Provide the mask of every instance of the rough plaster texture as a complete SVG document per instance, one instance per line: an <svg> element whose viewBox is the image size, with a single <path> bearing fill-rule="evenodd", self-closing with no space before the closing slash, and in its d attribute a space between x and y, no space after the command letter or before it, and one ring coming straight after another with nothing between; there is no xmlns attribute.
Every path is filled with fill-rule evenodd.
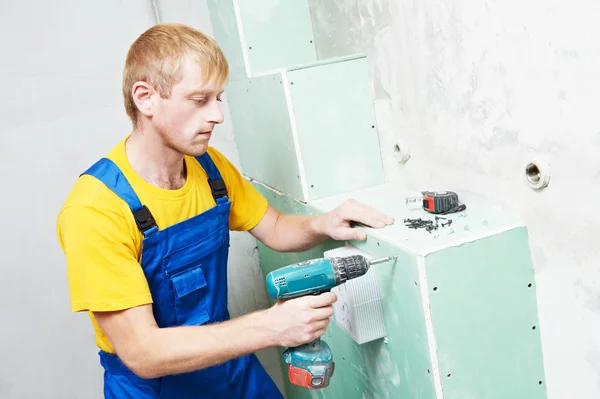
<svg viewBox="0 0 600 399"><path fill-rule="evenodd" d="M65 398L98 399L102 397L102 369L99 364L91 325L86 314L71 314L64 258L56 239L55 224L57 213L77 175L107 151L131 129L125 113L120 90L122 67L128 46L142 32L155 23L155 13L149 0L89 2L69 1L54 2L9 0L0 2L0 46L4 50L0 62L0 74L3 78L3 93L0 97L0 178L3 188L0 211L3 223L0 247L3 257L0 267L0 314L2 318L0 333L0 399L38 398ZM233 316L268 306L263 279L259 266L255 240L246 233L233 233L230 253L230 310ZM161 20L187 23L211 34L210 18L204 2L181 1L158 1ZM222 105L227 122L217 128L213 144L238 167L239 163L227 105L225 100ZM282 383L276 350L260 352L260 359L278 383Z"/></svg>
<svg viewBox="0 0 600 399"><path fill-rule="evenodd" d="M600 168L597 161L600 151L600 115L596 110L600 100L600 49L596 44L600 29L595 17L600 10L600 3L592 0L578 0L568 3L556 0L520 2L514 0L481 2L385 0L309 0L319 59L365 51L368 56L386 175L390 181L401 181L417 189L447 189L476 191L525 221L529 231L538 288L538 302L548 393L551 399L573 398L590 399L600 397L600 280L598 235L600 231L600 216L589 208L600 193ZM524 177L525 164L539 157L550 167L551 184L541 192L532 191ZM405 164L399 164L394 157L394 146L398 142L409 149L413 157ZM590 201L576 199L584 192Z"/></svg>

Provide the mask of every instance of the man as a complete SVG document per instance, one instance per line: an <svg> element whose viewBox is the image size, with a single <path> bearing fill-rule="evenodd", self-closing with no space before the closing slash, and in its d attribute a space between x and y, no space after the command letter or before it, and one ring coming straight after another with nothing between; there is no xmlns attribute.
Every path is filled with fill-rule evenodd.
<svg viewBox="0 0 600 399"><path fill-rule="evenodd" d="M227 261L230 230L248 231L267 246L278 251L303 251L327 239L367 239L363 231L350 228L350 220L381 228L394 221L367 206L349 201L330 213L314 217L284 215L272 208L223 155L208 145L214 127L224 121L218 104L229 73L227 61L215 41L195 30L179 23L153 26L133 43L127 55L123 78L123 92L126 110L133 124L133 131L78 179L61 210L57 222L57 233L66 258L73 311L87 311L94 326L101 363L105 370L104 389L106 398L282 398L280 393L253 353L269 346L295 346L314 340L326 331L336 296L330 293L278 302L273 307L230 320L227 309Z"/></svg>

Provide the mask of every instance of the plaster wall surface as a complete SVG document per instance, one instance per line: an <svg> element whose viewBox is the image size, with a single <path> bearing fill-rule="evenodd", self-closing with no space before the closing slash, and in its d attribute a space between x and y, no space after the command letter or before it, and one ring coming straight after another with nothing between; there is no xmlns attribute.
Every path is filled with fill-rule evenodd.
<svg viewBox="0 0 600 399"><path fill-rule="evenodd" d="M2 318L0 339L0 399L38 398L65 398L98 399L102 397L102 368L99 363L91 325L87 314L71 314L65 261L56 237L55 224L59 210L77 176L132 130L124 109L121 91L122 68L129 45L145 30L156 23L156 13L150 0L87 2L68 0L57 2L7 0L0 2L0 46L4 50L0 62L0 75L3 79L3 90L0 96L0 143L2 194L0 212L3 224L0 247L3 257L0 267L0 314ZM263 276L259 266L255 240L248 233L233 233L230 251L229 306L232 317L268 306ZM212 35L212 28L206 1L156 1L161 20L185 23ZM212 144L240 167L227 102L221 106L227 121L216 129ZM272 349L260 353L259 357L278 384L282 384L277 351Z"/></svg>
<svg viewBox="0 0 600 399"><path fill-rule="evenodd" d="M365 52L368 58L386 179L403 183L414 189L474 191L525 222L528 229L537 286L537 298L548 393L551 399L575 398L588 399L600 397L600 277L598 236L600 232L600 217L593 207L600 192L600 114L597 110L600 99L600 27L595 18L600 10L600 3L589 0L576 0L569 3L552 0L463 2L454 0L441 1L379 0L309 0L318 59ZM525 165L536 160L551 174L550 185L542 191L532 191L525 178ZM396 161L395 144L412 154L406 164Z"/></svg>

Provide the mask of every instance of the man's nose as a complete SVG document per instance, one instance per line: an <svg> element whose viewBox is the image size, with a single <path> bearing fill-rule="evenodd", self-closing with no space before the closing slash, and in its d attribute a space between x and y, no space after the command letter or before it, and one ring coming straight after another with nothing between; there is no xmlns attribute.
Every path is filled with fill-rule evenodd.
<svg viewBox="0 0 600 399"><path fill-rule="evenodd" d="M220 107L219 102L215 101L211 105L208 117L210 123L220 124L224 121L224 117Z"/></svg>

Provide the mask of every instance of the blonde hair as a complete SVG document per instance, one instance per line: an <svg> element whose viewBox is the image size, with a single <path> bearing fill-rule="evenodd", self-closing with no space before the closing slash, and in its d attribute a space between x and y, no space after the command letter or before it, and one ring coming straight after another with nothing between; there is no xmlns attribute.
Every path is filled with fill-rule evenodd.
<svg viewBox="0 0 600 399"><path fill-rule="evenodd" d="M169 98L173 86L182 80L181 67L183 59L187 56L198 63L208 84L224 85L228 79L229 71L228 62L215 40L197 30L183 24L170 23L156 25L144 32L131 46L127 54L123 75L122 89L126 111L134 126L136 126L138 110L133 100L131 91L134 84L139 81L143 81L153 86L163 98Z"/></svg>

